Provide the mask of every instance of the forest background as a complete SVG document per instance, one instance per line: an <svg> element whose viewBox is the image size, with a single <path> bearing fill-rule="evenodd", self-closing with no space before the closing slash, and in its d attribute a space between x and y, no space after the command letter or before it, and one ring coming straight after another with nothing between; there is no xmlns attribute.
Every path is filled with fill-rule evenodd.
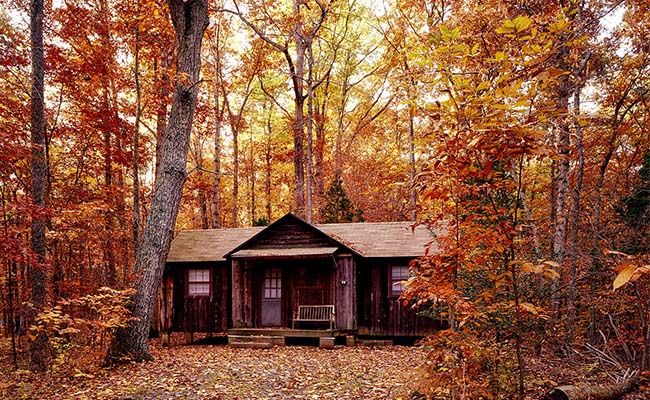
<svg viewBox="0 0 650 400"><path fill-rule="evenodd" d="M200 80L176 71L176 41L167 2L152 0L125 2L106 0L54 1L44 3L44 140L35 143L31 119L33 39L26 31L30 18L28 1L3 1L0 16L0 81L3 97L0 107L0 190L2 205L0 297L5 335L19 344L23 334L41 354L30 356L31 369L62 368L75 352L100 359L116 329L127 323L136 254L148 215L165 137L174 83L198 89L183 196L174 230L264 225L291 210L309 222L329 221L335 198L348 198L346 219L374 221L410 220L444 227L448 235L437 238L444 251L415 262L404 300L447 320L452 328L432 341L441 351L434 356L441 382L523 392L527 355L547 349L568 355L576 345L614 356L622 369L650 370L650 300L648 267L650 207L649 68L650 10L645 1L385 1L208 2L209 25L204 34ZM34 169L43 171L43 199L34 199ZM44 241L41 253L34 242L33 221L43 222ZM467 371L488 377L468 383L459 377ZM515 381L497 381L509 371L517 371ZM35 285L35 272L45 285Z"/></svg>

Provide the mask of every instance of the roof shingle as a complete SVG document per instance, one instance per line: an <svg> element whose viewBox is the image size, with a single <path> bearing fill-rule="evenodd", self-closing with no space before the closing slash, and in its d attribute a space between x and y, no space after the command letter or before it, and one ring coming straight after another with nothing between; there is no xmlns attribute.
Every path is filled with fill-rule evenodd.
<svg viewBox="0 0 650 400"><path fill-rule="evenodd" d="M425 254L425 247L430 246L430 253L438 251L434 237L429 229L421 225L416 225L412 222L374 222L370 223L346 223L313 225L320 231L365 257L417 257ZM231 228L181 231L173 240L168 257L167 262L196 262L225 261L224 256L266 228L267 227L252 227L250 228ZM292 254L289 247L281 253ZM305 250L296 249L296 253Z"/></svg>

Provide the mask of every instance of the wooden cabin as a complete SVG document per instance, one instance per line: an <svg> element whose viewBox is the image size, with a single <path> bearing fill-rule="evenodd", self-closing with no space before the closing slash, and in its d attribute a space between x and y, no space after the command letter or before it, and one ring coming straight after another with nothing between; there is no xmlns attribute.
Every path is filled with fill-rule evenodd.
<svg viewBox="0 0 650 400"><path fill-rule="evenodd" d="M423 255L427 246L436 251L432 233L425 226L415 226L410 222L351 223L312 225L290 213L266 227L182 231L173 241L167 261L161 292L160 313L160 327L162 331L200 332L222 334L234 329L293 329L299 321L301 329L320 329L364 337L421 337L434 332L439 326L438 321L418 314L401 303L399 296L403 288L399 283L408 278L408 266L411 260ZM330 325L325 321L311 321L296 318L299 307L310 305L333 305L334 315Z"/></svg>

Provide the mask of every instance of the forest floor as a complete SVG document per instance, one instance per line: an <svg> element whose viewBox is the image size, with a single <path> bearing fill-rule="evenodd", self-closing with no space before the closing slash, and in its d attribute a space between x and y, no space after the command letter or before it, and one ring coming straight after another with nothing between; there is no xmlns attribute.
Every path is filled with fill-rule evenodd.
<svg viewBox="0 0 650 400"><path fill-rule="evenodd" d="M425 369L427 350L415 346L353 347L337 346L333 351L305 346L274 347L270 349L238 349L223 345L184 345L173 342L170 348L161 348L158 340L153 340L151 348L155 361L147 363L134 363L110 369L95 368L54 373L38 376L24 371L12 372L4 350L0 362L0 399L208 399L212 400L273 399L425 399L417 394L428 375ZM552 360L530 360L528 367L531 381L527 383L529 399L541 399L557 384L585 381L588 371L574 371L578 366L560 359ZM625 400L650 399L645 393L638 391L627 396Z"/></svg>

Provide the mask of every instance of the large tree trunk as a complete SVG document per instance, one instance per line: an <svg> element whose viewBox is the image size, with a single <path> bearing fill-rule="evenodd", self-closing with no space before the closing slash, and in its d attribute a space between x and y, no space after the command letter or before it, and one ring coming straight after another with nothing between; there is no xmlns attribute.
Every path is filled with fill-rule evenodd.
<svg viewBox="0 0 650 400"><path fill-rule="evenodd" d="M106 359L106 365L123 361L125 357L138 361L151 360L148 344L148 335L152 314L155 309L157 290L162 277L164 264L169 250L184 183L186 179L186 165L189 142L199 84L200 60L200 53L203 34L208 24L208 15L207 0L168 0L171 18L176 32L177 48L177 76L169 121L166 133L166 138L161 154L160 169L156 183L149 216L143 233L141 247L136 257L135 270L138 279L136 285L137 292L134 298L132 315L134 319L127 327L118 331L110 346Z"/></svg>
<svg viewBox="0 0 650 400"><path fill-rule="evenodd" d="M31 247L35 258L28 267L28 275L32 288L31 297L32 309L29 316L29 323L33 323L36 315L43 310L46 299L46 274L45 266L46 246L45 237L46 219L44 211L46 205L45 201L47 168L45 157L45 144L44 81L43 19L43 0L33 0L31 4L31 43L32 71L31 104L32 179L31 188L32 204L34 208L31 225ZM39 334L30 343L30 369L34 371L44 371L46 367L46 340L43 334Z"/></svg>

